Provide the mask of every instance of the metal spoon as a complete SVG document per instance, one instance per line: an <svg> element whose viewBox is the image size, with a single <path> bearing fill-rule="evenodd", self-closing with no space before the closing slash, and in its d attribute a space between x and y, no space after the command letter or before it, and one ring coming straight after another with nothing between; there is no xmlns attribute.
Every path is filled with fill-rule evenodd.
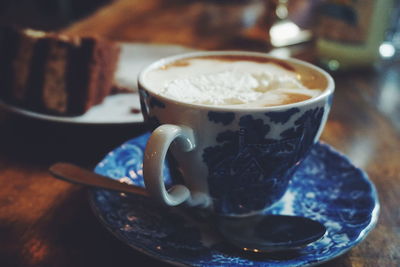
<svg viewBox="0 0 400 267"><path fill-rule="evenodd" d="M216 226L225 239L233 245L245 251L256 252L273 252L298 249L318 240L325 234L326 230L324 225L316 221L306 218L298 216L274 215L255 215L243 217L232 217L218 216L215 218L216 222ZM84 169L75 165L67 163L56 163L50 167L49 172L56 178L69 182L121 192L140 195L150 197L145 188L140 187L120 182Z"/></svg>

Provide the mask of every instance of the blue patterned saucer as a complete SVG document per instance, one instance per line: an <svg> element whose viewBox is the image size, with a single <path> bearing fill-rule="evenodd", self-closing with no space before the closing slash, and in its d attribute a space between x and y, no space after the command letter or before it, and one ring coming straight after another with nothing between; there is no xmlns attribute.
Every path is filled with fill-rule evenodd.
<svg viewBox="0 0 400 267"><path fill-rule="evenodd" d="M143 197L97 189L91 190L90 199L95 214L110 232L130 246L159 260L177 265L202 266L309 266L327 261L344 253L363 240L375 225L378 217L379 205L375 187L362 170L354 167L346 157L325 144L317 143L293 177L288 190L281 200L264 213L304 216L321 222L327 227L327 234L320 240L294 253L253 255L239 251L225 242L205 223L194 222L191 216L176 209L162 208L151 200ZM109 153L95 168L95 172L117 179L143 186L142 169L142 161L143 153L149 133L129 141ZM165 169L166 178L170 181L168 165Z"/></svg>

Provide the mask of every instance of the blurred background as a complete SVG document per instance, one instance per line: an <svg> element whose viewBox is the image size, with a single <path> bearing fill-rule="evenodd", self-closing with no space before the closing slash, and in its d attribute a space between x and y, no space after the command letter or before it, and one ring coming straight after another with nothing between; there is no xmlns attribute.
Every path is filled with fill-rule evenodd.
<svg viewBox="0 0 400 267"><path fill-rule="evenodd" d="M392 59L396 57L400 48L400 39L399 0L369 0L363 1L349 0L148 0L144 2L138 0L0 0L0 25L14 25L38 29L63 31L71 34L86 35L99 35L113 40L170 43L180 44L203 49L239 49L269 51L274 48L288 47L311 41L315 41L321 62L332 70L354 65L363 66L374 64L379 58ZM356 57L350 62L344 62L354 54L349 45L356 48ZM368 47L362 52L357 51L366 44ZM94 27L93 23L98 23L100 17L102 24ZM288 53L281 49L280 54ZM134 29L141 28L140 32ZM89 15L91 19L85 20Z"/></svg>
<svg viewBox="0 0 400 267"><path fill-rule="evenodd" d="M400 127L400 118L396 115L400 102L400 92L398 88L397 69L389 67L400 59L400 0L145 0L0 0L0 26L16 25L23 28L31 28L79 36L94 35L120 42L182 45L190 48L212 50L246 50L268 52L275 56L299 58L317 64L331 72L343 72L382 68L387 69L383 74L391 76L389 86L380 87L379 104L381 111L388 115Z"/></svg>
<svg viewBox="0 0 400 267"><path fill-rule="evenodd" d="M92 13L98 8L112 2L111 0L86 0L82 1L78 0L0 0L0 20L2 24L15 24L24 27L29 27L37 29L51 30L55 30L65 26Z"/></svg>

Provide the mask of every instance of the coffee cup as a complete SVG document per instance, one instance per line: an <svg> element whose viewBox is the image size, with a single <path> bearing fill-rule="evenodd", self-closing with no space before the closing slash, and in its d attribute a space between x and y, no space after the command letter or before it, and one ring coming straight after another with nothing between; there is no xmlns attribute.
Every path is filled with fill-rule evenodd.
<svg viewBox="0 0 400 267"><path fill-rule="evenodd" d="M168 206L174 206L182 204L207 209L218 215L229 216L241 216L259 213L274 204L283 196L294 173L311 148L318 140L325 125L332 102L334 87L334 82L330 75L321 69L308 63L294 59L279 59L262 53L235 51L210 51L173 56L156 61L140 73L138 82L142 112L145 119L154 129L146 146L143 164L143 172L146 189L159 202ZM169 167L174 171L174 185L167 189L163 178L164 164L168 155Z"/></svg>

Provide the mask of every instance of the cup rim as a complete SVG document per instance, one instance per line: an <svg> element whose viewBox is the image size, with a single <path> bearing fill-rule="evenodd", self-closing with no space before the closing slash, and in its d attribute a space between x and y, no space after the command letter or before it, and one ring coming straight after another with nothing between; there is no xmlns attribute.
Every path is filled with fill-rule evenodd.
<svg viewBox="0 0 400 267"><path fill-rule="evenodd" d="M320 101L320 100L332 95L335 89L335 84L333 79L329 73L319 67L305 61L293 58L286 58L269 55L269 54L260 52L242 51L228 50L230 51L208 51L190 52L162 58L152 63L141 70L138 76L138 87L144 89L150 94L155 96L165 102L197 109L204 109L223 112L253 111L275 111L284 109L297 108L309 105ZM327 79L327 85L323 92L315 98L311 98L307 100L284 105L269 106L263 107L256 107L237 105L211 105L195 103L189 103L172 99L159 94L148 88L145 83L145 76L149 71L178 60L194 57L219 56L224 56L227 55L241 55L277 59L304 66L320 73Z"/></svg>

